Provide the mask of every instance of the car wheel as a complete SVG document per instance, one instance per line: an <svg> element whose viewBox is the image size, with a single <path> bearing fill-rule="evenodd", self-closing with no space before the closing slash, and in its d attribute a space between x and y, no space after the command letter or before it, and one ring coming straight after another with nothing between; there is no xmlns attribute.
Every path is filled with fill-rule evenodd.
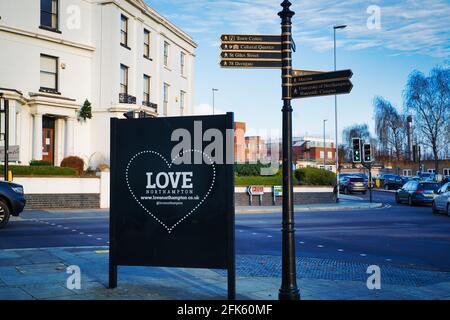
<svg viewBox="0 0 450 320"><path fill-rule="evenodd" d="M389 191L390 190L389 185L385 185L384 188L384 190Z"/></svg>
<svg viewBox="0 0 450 320"><path fill-rule="evenodd" d="M432 211L434 214L438 214L440 213L438 209L437 210L436 205L434 201L433 200L432 207Z"/></svg>
<svg viewBox="0 0 450 320"><path fill-rule="evenodd" d="M401 204L401 202L398 194L396 194L395 199L395 200L397 204Z"/></svg>
<svg viewBox="0 0 450 320"><path fill-rule="evenodd" d="M447 214L450 218L450 204L448 204L447 207Z"/></svg>
<svg viewBox="0 0 450 320"><path fill-rule="evenodd" d="M2 201L0 201L0 229L4 228L7 224L9 220L10 216L10 214L8 206Z"/></svg>

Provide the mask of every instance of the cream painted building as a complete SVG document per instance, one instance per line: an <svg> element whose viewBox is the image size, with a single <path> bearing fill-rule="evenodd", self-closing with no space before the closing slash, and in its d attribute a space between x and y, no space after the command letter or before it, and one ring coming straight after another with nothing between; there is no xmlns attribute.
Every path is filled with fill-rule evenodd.
<svg viewBox="0 0 450 320"><path fill-rule="evenodd" d="M92 167L102 163L109 163L109 122L111 117L123 118L123 113L132 110L143 111L152 116L175 116L192 114L194 64L196 44L191 37L152 9L141 0L0 0L0 94L10 102L10 146L19 146L19 162L26 165L32 160L47 160L58 166L65 156L79 155ZM92 105L92 119L85 121L79 119L79 111L86 98Z"/></svg>

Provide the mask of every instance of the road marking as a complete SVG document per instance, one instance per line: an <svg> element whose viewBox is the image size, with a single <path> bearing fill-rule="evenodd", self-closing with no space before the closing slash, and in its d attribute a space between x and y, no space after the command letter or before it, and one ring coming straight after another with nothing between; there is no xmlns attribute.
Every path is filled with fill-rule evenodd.
<svg viewBox="0 0 450 320"><path fill-rule="evenodd" d="M254 236L258 234L256 233L252 233L253 236L254 234Z"/></svg>
<svg viewBox="0 0 450 320"><path fill-rule="evenodd" d="M319 245L316 247L320 248L324 248L324 246L323 245Z"/></svg>
<svg viewBox="0 0 450 320"><path fill-rule="evenodd" d="M56 226L59 228L62 228L62 226L60 225Z"/></svg>
<svg viewBox="0 0 450 320"><path fill-rule="evenodd" d="M92 235L88 235L88 237L92 237Z"/></svg>
<svg viewBox="0 0 450 320"><path fill-rule="evenodd" d="M306 243L304 242L300 242L301 245L302 243L302 245Z"/></svg>
<svg viewBox="0 0 450 320"><path fill-rule="evenodd" d="M274 237L270 235L266 236L269 238L273 238Z"/></svg>
<svg viewBox="0 0 450 320"><path fill-rule="evenodd" d="M68 230L69 228L68 227L64 227L64 230Z"/></svg>
<svg viewBox="0 0 450 320"><path fill-rule="evenodd" d="M392 262L392 259L386 259L387 262Z"/></svg>
<svg viewBox="0 0 450 320"><path fill-rule="evenodd" d="M360 254L361 257L367 257L367 254Z"/></svg>
<svg viewBox="0 0 450 320"><path fill-rule="evenodd" d="M98 238L95 240L101 241L102 239L103 238Z"/></svg>
<svg viewBox="0 0 450 320"><path fill-rule="evenodd" d="M84 235L84 233L82 232L78 233L81 235Z"/></svg>
<svg viewBox="0 0 450 320"><path fill-rule="evenodd" d="M98 250L96 251L95 252L95 253L100 254L108 254L109 252L109 250Z"/></svg>
<svg viewBox="0 0 450 320"><path fill-rule="evenodd" d="M72 229L72 232L76 232L78 231L74 229L73 231Z"/></svg>
<svg viewBox="0 0 450 320"><path fill-rule="evenodd" d="M344 252L344 250L342 249L338 249L339 252Z"/></svg>

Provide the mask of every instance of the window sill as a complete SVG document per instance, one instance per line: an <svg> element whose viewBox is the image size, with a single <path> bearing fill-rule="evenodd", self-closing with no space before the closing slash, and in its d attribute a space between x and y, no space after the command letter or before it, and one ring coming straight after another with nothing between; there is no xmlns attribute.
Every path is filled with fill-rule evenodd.
<svg viewBox="0 0 450 320"><path fill-rule="evenodd" d="M39 26L39 30L40 29L47 31L56 33L61 34L63 33L60 30L51 28L49 27L43 26Z"/></svg>
<svg viewBox="0 0 450 320"><path fill-rule="evenodd" d="M62 94L58 91L54 89L44 88L41 87L39 90L39 92L44 93L59 95L60 95Z"/></svg>
<svg viewBox="0 0 450 320"><path fill-rule="evenodd" d="M143 58L150 61L153 61L153 59L147 56L143 55Z"/></svg>
<svg viewBox="0 0 450 320"><path fill-rule="evenodd" d="M131 51L131 48L126 45L122 43L119 44L122 46L122 47Z"/></svg>

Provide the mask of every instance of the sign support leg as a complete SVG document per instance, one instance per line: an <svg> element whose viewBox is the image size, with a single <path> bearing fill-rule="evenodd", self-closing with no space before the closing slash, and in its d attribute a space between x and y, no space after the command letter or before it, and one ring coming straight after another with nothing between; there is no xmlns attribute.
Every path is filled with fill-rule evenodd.
<svg viewBox="0 0 450 320"><path fill-rule="evenodd" d="M109 268L109 289L113 289L117 288L117 265L114 265L110 263Z"/></svg>
<svg viewBox="0 0 450 320"><path fill-rule="evenodd" d="M293 198L292 140L292 114L293 110L291 105L292 67L292 18L295 13L290 10L291 3L287 0L284 0L282 4L283 10L278 14L282 20L281 26L282 28L282 89L284 105L282 110L283 116L283 213L282 246L282 283L279 295L279 300L300 300L300 294L297 286L296 271L295 242L295 228Z"/></svg>

